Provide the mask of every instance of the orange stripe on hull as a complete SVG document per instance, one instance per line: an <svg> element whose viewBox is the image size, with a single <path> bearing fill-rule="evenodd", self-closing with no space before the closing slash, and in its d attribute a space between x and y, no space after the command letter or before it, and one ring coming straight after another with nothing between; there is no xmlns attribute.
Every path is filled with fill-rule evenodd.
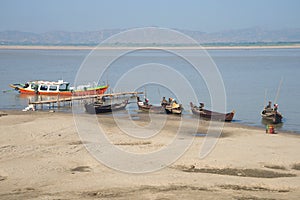
<svg viewBox="0 0 300 200"><path fill-rule="evenodd" d="M39 91L37 94L42 95L53 95L70 96L80 96L89 95L104 94L105 92L108 88L108 87L109 86L94 90L78 91L73 92L69 91L62 91L58 92L54 91L54 92L43 91ZM36 95L36 93L34 90L29 89L19 88L19 91L21 94Z"/></svg>

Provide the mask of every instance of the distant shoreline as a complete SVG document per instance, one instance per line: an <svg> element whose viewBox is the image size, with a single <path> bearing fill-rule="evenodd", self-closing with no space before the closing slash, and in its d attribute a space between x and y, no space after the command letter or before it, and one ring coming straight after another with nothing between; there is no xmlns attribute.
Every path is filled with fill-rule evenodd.
<svg viewBox="0 0 300 200"><path fill-rule="evenodd" d="M300 48L300 44L296 44L294 45L248 45L242 46L244 45L228 46L225 45L215 46L170 46L172 47L166 46L155 46L151 47L135 46L130 47L122 46L117 47L115 46L100 47L94 46L71 46L73 45L67 46L62 46L48 45L50 46L44 45L0 45L0 49L3 50L92 50L96 48L105 50L126 49L140 49L144 48L165 49L171 49L194 50L198 49L213 50L227 50L260 49L296 49Z"/></svg>

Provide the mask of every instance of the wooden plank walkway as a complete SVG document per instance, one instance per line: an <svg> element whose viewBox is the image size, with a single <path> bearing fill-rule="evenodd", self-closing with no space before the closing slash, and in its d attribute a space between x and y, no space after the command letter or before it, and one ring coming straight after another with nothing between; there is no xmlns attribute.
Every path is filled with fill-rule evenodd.
<svg viewBox="0 0 300 200"><path fill-rule="evenodd" d="M94 95L79 96L63 97L57 96L57 98L55 99L46 100L42 100L31 102L30 99L28 105L32 105L36 108L37 104L38 105L44 106L42 105L47 104L51 105L51 103L53 108L55 103L59 107L60 107L60 103L67 102L71 102L77 100L93 99L94 98L100 99L104 97L121 96L129 95L136 96L139 94L143 94L143 92L120 92L118 93L112 93L104 94L98 95L100 94Z"/></svg>

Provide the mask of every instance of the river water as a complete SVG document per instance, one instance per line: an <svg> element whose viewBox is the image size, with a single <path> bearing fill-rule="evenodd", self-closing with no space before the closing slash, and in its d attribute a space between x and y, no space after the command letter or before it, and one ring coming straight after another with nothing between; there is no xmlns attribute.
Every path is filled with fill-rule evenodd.
<svg viewBox="0 0 300 200"><path fill-rule="evenodd" d="M279 110L284 116L283 123L277 128L288 131L300 133L300 110L298 110L300 102L300 49L255 49L241 50L208 50L210 56L220 72L225 87L226 95L226 109L237 111L233 123L239 123L254 126L265 126L261 120L260 113L265 103L270 100L279 104ZM28 97L25 97L10 89L8 85L11 83L23 83L29 80L49 80L53 81L61 79L74 83L76 75L81 65L90 51L88 50L0 50L0 110L14 109L20 110L26 107L28 102ZM161 52L149 52L149 50L131 55L123 60L111 64L116 66L111 68L109 72L104 76L106 80L100 80L111 83L119 77L115 74L121 74L135 65L141 63L148 63L153 61L165 64L164 60L171 65L179 68L184 67L183 63L179 62L171 56L167 54L161 54L158 60L153 59ZM147 86L140 86L140 90L146 91L147 96L153 104L158 104L162 96L168 96L168 88L150 84ZM203 85L195 85L196 89L202 102L205 102L206 108L210 109L210 96L204 81L200 81ZM187 69L185 76L193 82L194 72ZM184 115L190 115L189 109L186 104ZM132 104L128 109L136 109Z"/></svg>

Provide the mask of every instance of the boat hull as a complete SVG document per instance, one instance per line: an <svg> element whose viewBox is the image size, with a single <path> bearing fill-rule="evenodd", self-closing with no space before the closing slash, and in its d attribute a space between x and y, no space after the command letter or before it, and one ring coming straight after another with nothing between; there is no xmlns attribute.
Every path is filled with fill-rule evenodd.
<svg viewBox="0 0 300 200"><path fill-rule="evenodd" d="M164 113L165 111L165 109L161 106L154 106L150 104L151 105L141 105L137 104L139 109L140 110L145 112L158 113Z"/></svg>
<svg viewBox="0 0 300 200"><path fill-rule="evenodd" d="M171 105L167 105L164 107L167 114L176 114L178 115L182 114L182 108L181 107L175 108L174 109Z"/></svg>
<svg viewBox="0 0 300 200"><path fill-rule="evenodd" d="M80 90L56 91L43 91L39 90L37 91L33 89L27 88L18 87L16 84L12 84L9 86L13 88L18 91L19 91L20 94L35 95L49 95L58 96L56 95L65 96L76 96L93 95L104 94L108 88L108 86L102 86L94 88L89 88L85 90Z"/></svg>
<svg viewBox="0 0 300 200"><path fill-rule="evenodd" d="M281 114L282 113L276 112L266 112L262 111L261 115L263 120L267 121L268 122L273 124L277 124L282 123L282 118L283 118Z"/></svg>
<svg viewBox="0 0 300 200"><path fill-rule="evenodd" d="M128 102L127 100L121 103L112 104L108 105L103 105L95 103L88 103L84 104L86 111L87 112L91 114L95 114L108 113L116 111L125 109L127 104L128 104Z"/></svg>
<svg viewBox="0 0 300 200"><path fill-rule="evenodd" d="M231 122L233 119L235 113L234 111L227 113L220 113L211 111L204 109L200 110L195 107L192 102L190 103L191 109L193 114L205 119L219 121Z"/></svg>
<svg viewBox="0 0 300 200"><path fill-rule="evenodd" d="M139 109L140 110L145 112L158 113L165 113L165 110L163 106L155 106L151 104L146 104L139 99L139 97L137 97L137 105Z"/></svg>

